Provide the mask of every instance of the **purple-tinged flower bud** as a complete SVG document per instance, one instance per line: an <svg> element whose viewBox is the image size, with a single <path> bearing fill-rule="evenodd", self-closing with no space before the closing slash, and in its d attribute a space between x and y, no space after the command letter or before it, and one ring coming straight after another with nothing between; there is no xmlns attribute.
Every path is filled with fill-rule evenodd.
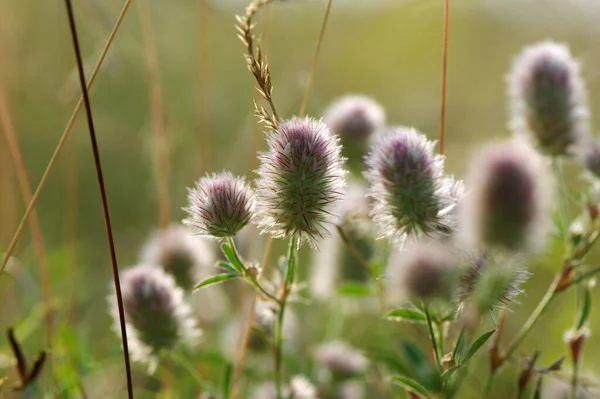
<svg viewBox="0 0 600 399"><path fill-rule="evenodd" d="M123 271L121 278L122 296L130 351L133 359L137 361L148 363L151 373L155 369L160 351L169 350L179 343L194 344L200 333L191 314L191 309L183 300L184 292L175 285L174 279L157 266L139 265ZM109 297L111 313L114 320L115 331L120 335L119 315L114 290Z"/></svg>
<svg viewBox="0 0 600 399"><path fill-rule="evenodd" d="M254 209L254 196L252 190L242 177L234 177L230 172L224 172L219 174L203 177L197 182L195 189L188 189L188 196L189 206L183 209L188 213L188 217L183 222L196 231L197 235L213 238L231 237L248 224L253 215Z"/></svg>
<svg viewBox="0 0 600 399"><path fill-rule="evenodd" d="M508 258L495 256L488 252L482 253L464 253L460 262L460 274L455 295L460 308L464 309L468 304L474 304L480 314L496 309L508 309L510 305L518 304L517 297L524 292L519 286L528 280L530 274L514 257Z"/></svg>
<svg viewBox="0 0 600 399"><path fill-rule="evenodd" d="M142 248L140 255L140 263L161 266L167 273L173 276L177 285L187 293L191 293L193 287L201 281L217 273L216 264L216 252L212 242L202 237L194 236L192 231L185 226L174 223L165 229L156 231ZM222 285L217 284L199 291L189 298L195 313L202 325L210 324L214 319L223 314L227 305L227 299Z"/></svg>
<svg viewBox="0 0 600 399"><path fill-rule="evenodd" d="M421 240L417 241L410 241L403 249L395 251L390 257L387 269L387 290L394 299L400 298L410 300L416 299L429 300L436 298L446 300L451 298L454 289L457 272L455 254L445 245L428 240Z"/></svg>
<svg viewBox="0 0 600 399"><path fill-rule="evenodd" d="M214 274L215 254L212 247L205 239L193 235L192 231L182 225L174 223L165 229L156 231L144 245L140 254L140 259L142 264L160 265L165 271L173 276L177 285L185 291L189 291L202 279Z"/></svg>
<svg viewBox="0 0 600 399"><path fill-rule="evenodd" d="M290 380L291 398L296 399L316 399L320 398L317 389L309 379L302 375L296 375Z"/></svg>
<svg viewBox="0 0 600 399"><path fill-rule="evenodd" d="M366 371L369 364L368 359L359 351L343 341L331 341L320 345L317 349L315 355L318 362L322 367L330 372L334 376L336 381L351 378Z"/></svg>
<svg viewBox="0 0 600 399"><path fill-rule="evenodd" d="M385 113L382 107L372 99L363 95L348 95L338 99L327 108L324 113L323 120L333 134L339 135L342 139L346 138L350 140L367 140L385 125Z"/></svg>
<svg viewBox="0 0 600 399"><path fill-rule="evenodd" d="M333 221L332 208L342 197L345 172L342 168L344 160L340 155L341 148L337 137L331 134L325 124L315 119L294 117L290 120L281 122L277 132L270 132L267 139L269 150L259 156L261 166L257 172L259 176L256 182L257 190L257 220L264 233L269 233L277 239L297 235L301 243L306 240L314 247L317 239L323 237L329 224Z"/></svg>
<svg viewBox="0 0 600 399"><path fill-rule="evenodd" d="M556 156L572 154L574 149L588 134L589 115L584 84L580 76L579 65L572 57L567 47L550 41L546 41L524 48L514 61L511 72L507 78L510 114L510 126L514 133L534 139L541 151L549 155Z"/></svg>
<svg viewBox="0 0 600 399"><path fill-rule="evenodd" d="M385 113L382 107L376 102L367 96L359 95L349 95L340 98L332 103L324 112L323 120L332 133L339 136L342 144L342 155L347 158L347 168L359 176L364 168L364 157L368 149L369 143L377 133L385 127Z"/></svg>
<svg viewBox="0 0 600 399"><path fill-rule="evenodd" d="M589 138L585 143L581 151L581 162L588 172L597 179L600 179L600 140L597 138Z"/></svg>
<svg viewBox="0 0 600 399"><path fill-rule="evenodd" d="M417 236L421 234L432 235L440 232L447 223L445 216L450 211L447 207L455 204L449 204L448 181L443 181L443 157L433 153L435 142L430 141L423 135L411 128L397 127L381 136L367 156L367 169L365 176L371 185L370 195L374 200L374 206L371 214L382 235L392 242L403 242L407 236Z"/></svg>
<svg viewBox="0 0 600 399"><path fill-rule="evenodd" d="M510 250L533 250L543 243L548 231L546 219L548 213L550 180L544 159L530 146L516 140L511 140L484 146L475 156L470 166L467 182L468 193L461 208L460 231L464 235L465 241L476 249L494 248Z"/></svg>

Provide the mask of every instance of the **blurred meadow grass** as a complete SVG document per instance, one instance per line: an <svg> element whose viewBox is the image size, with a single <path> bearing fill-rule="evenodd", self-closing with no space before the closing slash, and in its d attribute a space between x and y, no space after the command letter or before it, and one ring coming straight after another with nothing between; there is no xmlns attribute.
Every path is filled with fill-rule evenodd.
<svg viewBox="0 0 600 399"><path fill-rule="evenodd" d="M234 14L242 14L246 1L203 0L172 2L133 0L148 7L155 42L169 168L168 185L171 220L181 221L187 190L202 173L226 169L252 179L257 165L255 151L264 147L263 129L253 117L254 82L246 67L234 28ZM599 4L592 1L511 0L452 0L450 18L445 150L448 170L462 177L468 156L477 143L508 135L504 77L515 54L526 44L549 38L570 44L573 54L582 61L592 114L599 112L600 77L595 66L600 63ZM317 118L332 100L346 93L364 93L378 100L386 109L389 124L410 125L436 139L439 125L443 2L431 0L387 1L334 1L306 113ZM80 114L73 133L36 206L41 224L56 307L57 334L64 340L65 354L77 358L88 387L124 383L120 341L109 327L106 297L112 284L104 226L84 118ZM136 263L140 247L159 223L152 118L139 8L133 3L90 93L103 164L119 265L121 269ZM0 80L16 131L31 186L35 189L80 93L64 7L61 1L0 0ZM257 18L273 77L275 102L283 118L298 113L325 8L325 1L298 1L277 2ZM15 326L29 357L45 346L39 277L30 231L27 227L15 254L19 264L11 276L0 279L0 375L15 376L4 360L10 353L4 333L7 326ZM74 4L88 77L123 3L119 0L78 0ZM561 295L518 351L525 355L543 347L540 364L548 364L566 352L563 334L572 324L575 295ZM533 276L526 285L520 305L507 315L505 339L512 337L539 300L561 262L561 243L552 243L556 248L530 265ZM7 247L25 208L15 177L15 170L3 138L0 142L0 252ZM374 344L379 333L356 315L343 327L343 336L360 347ZM463 392L465 398L476 397L487 369L487 356L480 355ZM600 341L592 338L585 346L584 370L600 375ZM514 386L517 365L506 368L494 398L508 397ZM312 325L310 318L318 309L303 310L306 330L322 331L321 318ZM578 175L567 164L567 184L578 187ZM596 312L590 321L593 338L600 326ZM191 387L181 387L173 397L190 397ZM416 327L400 325L393 327L399 336ZM283 244L276 241L272 261L285 250ZM209 135L209 149L202 148L202 135ZM597 251L589 259L600 261ZM304 265L309 257L300 255Z"/></svg>

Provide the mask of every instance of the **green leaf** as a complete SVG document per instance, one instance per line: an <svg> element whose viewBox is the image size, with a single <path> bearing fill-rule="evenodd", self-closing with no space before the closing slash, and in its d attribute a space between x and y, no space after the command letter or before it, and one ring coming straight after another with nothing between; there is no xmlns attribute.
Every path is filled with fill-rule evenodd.
<svg viewBox="0 0 600 399"><path fill-rule="evenodd" d="M451 378L451 376L460 368L456 366L452 366L454 367L451 367L442 373L442 378L446 380L446 381Z"/></svg>
<svg viewBox="0 0 600 399"><path fill-rule="evenodd" d="M388 313L386 317L391 320L400 321L425 322L426 322L426 317L425 313L420 310L412 308L399 308L393 310Z"/></svg>
<svg viewBox="0 0 600 399"><path fill-rule="evenodd" d="M495 332L496 331L495 329L487 332L481 335L471 346L468 350L463 360L462 358L461 360L462 363L466 363L483 345Z"/></svg>
<svg viewBox="0 0 600 399"><path fill-rule="evenodd" d="M195 290L215 284L228 280L241 277L240 276L239 274L228 273L224 273L226 274L221 274L209 277L198 284L194 289Z"/></svg>
<svg viewBox="0 0 600 399"><path fill-rule="evenodd" d="M243 272L245 268L236 255L234 250L233 249L229 244L225 243L224 242L221 246L221 248L223 253L230 262L235 268L237 272L241 273Z"/></svg>
<svg viewBox="0 0 600 399"><path fill-rule="evenodd" d="M581 301L580 309L576 326L577 330L581 329L588 320L591 308L591 291L587 285L584 285L583 289L582 302Z"/></svg>
<svg viewBox="0 0 600 399"><path fill-rule="evenodd" d="M372 294L371 289L368 285L356 282L344 282L339 285L338 290L338 294L344 296L369 296Z"/></svg>
<svg viewBox="0 0 600 399"><path fill-rule="evenodd" d="M228 398L231 387L231 382L233 371L233 364L229 363L225 365L225 369L223 374L223 378L221 384L222 399L223 398Z"/></svg>
<svg viewBox="0 0 600 399"><path fill-rule="evenodd" d="M385 350L380 348L370 348L365 353L368 358L377 363L387 366L391 371L404 374L409 374L408 369L402 362L397 354L389 350Z"/></svg>
<svg viewBox="0 0 600 399"><path fill-rule="evenodd" d="M391 378L395 383L401 386L407 390L411 391L420 395L428 399L433 399L433 396L421 385L417 382L406 377L400 376L395 376Z"/></svg>
<svg viewBox="0 0 600 399"><path fill-rule="evenodd" d="M239 272L232 263L223 261L219 261L217 264L217 266L230 272L236 273L240 273Z"/></svg>

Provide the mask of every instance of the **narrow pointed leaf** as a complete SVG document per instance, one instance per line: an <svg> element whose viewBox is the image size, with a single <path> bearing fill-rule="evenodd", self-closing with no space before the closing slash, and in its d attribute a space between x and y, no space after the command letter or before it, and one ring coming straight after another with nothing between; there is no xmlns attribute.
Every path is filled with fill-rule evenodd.
<svg viewBox="0 0 600 399"><path fill-rule="evenodd" d="M217 266L228 271L233 273L237 273L239 272L232 263L223 261L219 261L217 264Z"/></svg>
<svg viewBox="0 0 600 399"><path fill-rule="evenodd" d="M426 322L426 315L421 310L410 308L400 308L392 310L388 313L386 317L391 320L402 321L422 322Z"/></svg>
<svg viewBox="0 0 600 399"><path fill-rule="evenodd" d="M487 332L481 335L471 346L467 352L465 356L461 361L462 363L466 363L487 341L495 332L496 331L495 329Z"/></svg>
<svg viewBox="0 0 600 399"><path fill-rule="evenodd" d="M226 243L222 243L221 248L223 253L229 261L235 268L238 272L242 273L244 269L244 267L240 262L235 254L234 250Z"/></svg>
<svg viewBox="0 0 600 399"><path fill-rule="evenodd" d="M410 391L414 392L418 394L427 399L433 399L433 396L421 385L415 381L410 379L406 377L398 376L391 377L395 383Z"/></svg>
<svg viewBox="0 0 600 399"><path fill-rule="evenodd" d="M361 283L351 282L341 283L338 289L338 294L345 296L368 296L372 294L370 287L366 285Z"/></svg>
<svg viewBox="0 0 600 399"><path fill-rule="evenodd" d="M204 287L215 284L220 283L224 281L236 278L238 278L240 274L226 273L225 274L221 274L213 276L210 277L204 280L195 287L194 290L197 290Z"/></svg>

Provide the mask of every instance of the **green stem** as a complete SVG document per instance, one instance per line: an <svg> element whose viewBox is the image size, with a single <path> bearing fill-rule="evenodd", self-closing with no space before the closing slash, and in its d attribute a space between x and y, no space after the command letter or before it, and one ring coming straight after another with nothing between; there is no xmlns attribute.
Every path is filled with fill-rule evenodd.
<svg viewBox="0 0 600 399"><path fill-rule="evenodd" d="M577 399L577 394L579 378L580 365L580 361L574 361L573 364L573 372L571 382L570 399Z"/></svg>
<svg viewBox="0 0 600 399"><path fill-rule="evenodd" d="M565 192L565 186L560 161L557 157L553 157L551 162L553 173L557 182L558 190L557 194L558 200L559 212L564 229L568 228L568 222L569 218ZM563 234L564 239L566 235Z"/></svg>
<svg viewBox="0 0 600 399"><path fill-rule="evenodd" d="M271 294L264 289L264 288L258 281L255 276L249 276L245 278L257 289L265 296L275 302L279 304L280 302L278 298L272 294Z"/></svg>
<svg viewBox="0 0 600 399"><path fill-rule="evenodd" d="M437 328L438 348L440 352L440 358L443 359L444 353L444 329L443 322L438 322L440 323L436 323Z"/></svg>
<svg viewBox="0 0 600 399"><path fill-rule="evenodd" d="M501 363L511 356L531 330L538 320L548 307L554 298L557 292L553 282L544 296L517 335L511 343L502 359Z"/></svg>
<svg viewBox="0 0 600 399"><path fill-rule="evenodd" d="M172 351L165 351L166 356L175 363L182 367L192 378L200 390L205 391L206 389L205 382L201 379L196 370L189 360Z"/></svg>
<svg viewBox="0 0 600 399"><path fill-rule="evenodd" d="M437 342L430 313L428 305L423 304L424 312L426 316L427 324L431 342L432 344L433 350L438 368L441 368L441 363L438 345Z"/></svg>
<svg viewBox="0 0 600 399"><path fill-rule="evenodd" d="M237 261L243 268L243 277L252 285L268 298L279 304L279 299L265 290L263 286L259 282L255 275L251 274L246 266L239 253L232 237L227 237L227 241L232 250Z"/></svg>
<svg viewBox="0 0 600 399"><path fill-rule="evenodd" d="M288 249L287 260L287 266L285 271L283 291L278 303L279 303L279 310L275 321L274 330L275 351L274 356L274 375L277 399L283 399L282 390L282 350L283 336L282 336L284 316L288 297L294 281L296 265L296 255L297 239L296 235L293 235L290 240Z"/></svg>
<svg viewBox="0 0 600 399"><path fill-rule="evenodd" d="M480 399L486 399L489 395L493 386L495 374L497 373L493 372L492 372L488 374L484 388L480 397Z"/></svg>

